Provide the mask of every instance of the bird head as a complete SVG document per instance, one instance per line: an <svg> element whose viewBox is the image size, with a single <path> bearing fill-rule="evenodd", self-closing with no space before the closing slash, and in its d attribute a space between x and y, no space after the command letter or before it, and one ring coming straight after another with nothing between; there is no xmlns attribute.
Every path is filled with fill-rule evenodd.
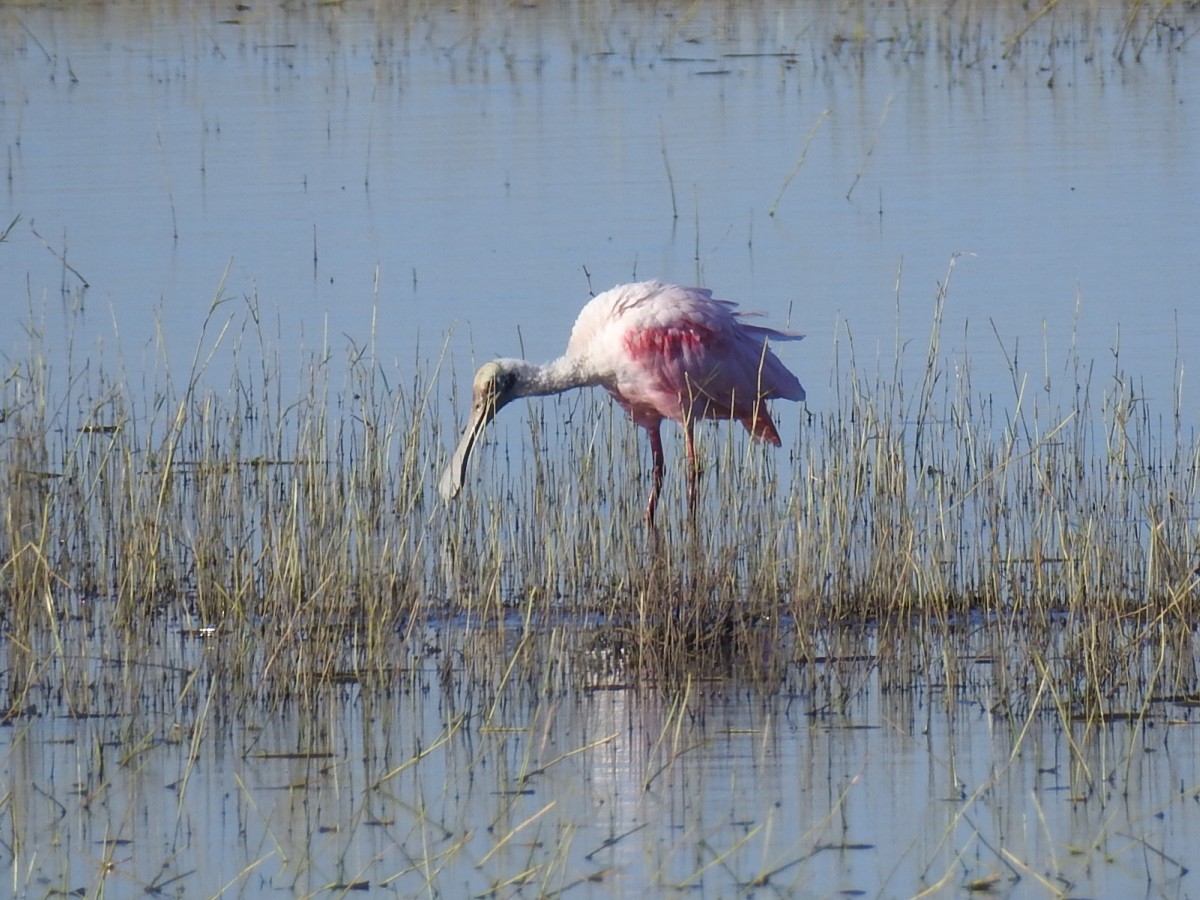
<svg viewBox="0 0 1200 900"><path fill-rule="evenodd" d="M456 497L465 481L466 469L470 454L480 433L502 407L523 394L521 390L523 367L528 366L520 360L501 360L490 361L482 366L475 375L472 390L472 406L466 429L440 482L439 491L446 500Z"/></svg>

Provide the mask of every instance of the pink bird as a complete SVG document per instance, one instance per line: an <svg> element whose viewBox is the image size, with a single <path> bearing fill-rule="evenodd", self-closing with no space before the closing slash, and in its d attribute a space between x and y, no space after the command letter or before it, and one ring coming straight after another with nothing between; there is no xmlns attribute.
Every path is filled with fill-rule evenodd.
<svg viewBox="0 0 1200 900"><path fill-rule="evenodd" d="M689 465L689 503L695 513L698 468L693 439L693 423L700 418L739 420L754 438L780 446L781 440L764 402L770 399L805 400L805 392L800 383L768 347L768 339L799 340L803 335L747 323L735 303L713 298L710 290L652 281L617 286L592 298L582 309L574 325L565 354L542 366L516 359L499 359L484 364L474 377L472 406L466 430L440 483L441 494L449 501L461 490L470 453L481 432L502 407L520 397L549 395L580 387L603 386L639 426L648 431L653 455L653 480L644 515L651 526L665 471L660 425L665 418L683 425Z"/></svg>

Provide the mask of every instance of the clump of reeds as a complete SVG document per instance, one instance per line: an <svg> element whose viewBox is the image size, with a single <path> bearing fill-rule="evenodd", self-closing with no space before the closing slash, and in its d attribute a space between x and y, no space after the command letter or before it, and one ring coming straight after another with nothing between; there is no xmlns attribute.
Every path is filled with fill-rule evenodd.
<svg viewBox="0 0 1200 900"><path fill-rule="evenodd" d="M240 317L218 301L185 373L164 369L139 388L91 363L51 383L35 327L28 355L9 364L2 397L0 584L12 646L4 704L23 710L34 686L58 679L75 681L61 696L85 705L97 656L123 656L147 634L175 633L207 641L219 671L246 700L305 696L322 684L396 676L406 648L431 624L529 634L554 627L577 628L585 657L596 634L632 672L653 676L730 665L770 683L792 662L816 659L832 628L876 627L885 660L899 630L945 639L963 627L994 632L997 652L1035 659L1072 700L1099 708L1119 694L1133 701L1193 676L1166 663L1146 682L1142 645L1174 646L1198 614L1194 508L1200 447L1181 407L1156 413L1118 362L1097 386L1089 360L1067 359L1064 368L1074 384L1062 403L1022 392L1016 370L1011 405L973 393L970 359L946 360L939 343L946 281L935 301L921 384L904 384L903 368L864 370L847 332L839 341L829 392L804 411L799 445L778 452L761 449L725 424L701 429L702 507L693 521L677 490L667 492L656 533L642 526L646 456L637 431L605 396L583 393L540 404L495 423L464 497L448 507L433 492L460 405L426 362L399 376L357 344L322 351L299 375L281 372L255 316ZM99 646L87 630L98 615L114 645ZM1013 683L1008 701L1027 704L1034 688ZM228 357L219 376L208 360Z"/></svg>

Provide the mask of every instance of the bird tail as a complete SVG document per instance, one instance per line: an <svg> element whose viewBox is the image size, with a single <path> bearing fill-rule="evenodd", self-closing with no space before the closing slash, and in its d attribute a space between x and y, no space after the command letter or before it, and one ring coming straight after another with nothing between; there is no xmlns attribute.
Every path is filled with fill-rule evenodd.
<svg viewBox="0 0 1200 900"><path fill-rule="evenodd" d="M767 442L777 447L781 446L781 439L776 427L765 406L761 403L756 405L753 411L739 418L741 422L754 439Z"/></svg>

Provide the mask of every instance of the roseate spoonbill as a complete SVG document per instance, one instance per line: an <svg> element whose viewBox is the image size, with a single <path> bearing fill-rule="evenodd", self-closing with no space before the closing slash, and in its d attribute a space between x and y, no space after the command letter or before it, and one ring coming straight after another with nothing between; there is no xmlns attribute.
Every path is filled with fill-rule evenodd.
<svg viewBox="0 0 1200 900"><path fill-rule="evenodd" d="M447 501L458 494L465 479L469 455L481 432L503 406L518 398L553 394L584 386L603 386L649 436L653 457L653 480L644 515L651 526L666 469L659 426L666 417L683 425L689 464L689 503L695 513L698 467L693 440L693 423L699 418L738 419L754 438L780 446L780 437L764 403L770 399L805 400L803 386L767 346L768 339L797 340L804 336L749 323L733 302L713 298L710 290L653 281L620 285L594 297L580 311L563 356L542 366L517 359L498 359L484 364L474 377L471 413L465 431L439 486Z"/></svg>

